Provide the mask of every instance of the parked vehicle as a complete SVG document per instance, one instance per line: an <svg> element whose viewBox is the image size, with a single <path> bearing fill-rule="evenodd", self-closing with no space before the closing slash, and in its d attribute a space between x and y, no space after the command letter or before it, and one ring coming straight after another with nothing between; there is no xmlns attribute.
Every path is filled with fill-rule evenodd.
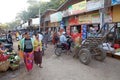
<svg viewBox="0 0 120 80"><path fill-rule="evenodd" d="M55 52L54 50L55 55L60 56L62 55L60 54L67 53L68 49L66 49L66 47L60 43L57 43L55 46ZM70 43L70 52L73 53L74 46L74 42L72 41L70 37L66 37L68 38L67 43Z"/></svg>
<svg viewBox="0 0 120 80"><path fill-rule="evenodd" d="M6 39L6 35L2 35L1 37L0 35L0 42L6 42L7 38Z"/></svg>
<svg viewBox="0 0 120 80"><path fill-rule="evenodd" d="M83 43L79 49L79 53L77 53L77 55L79 58L80 62L82 62L82 63L87 65L88 64L91 62L92 55L96 60L103 61L104 61L106 57L106 52L103 48L103 44L106 40L106 37L109 33L115 26L114 26L108 31L109 32L103 35L104 36L100 36L98 35L102 34L100 33L101 31L97 34L98 36L93 37L88 37Z"/></svg>

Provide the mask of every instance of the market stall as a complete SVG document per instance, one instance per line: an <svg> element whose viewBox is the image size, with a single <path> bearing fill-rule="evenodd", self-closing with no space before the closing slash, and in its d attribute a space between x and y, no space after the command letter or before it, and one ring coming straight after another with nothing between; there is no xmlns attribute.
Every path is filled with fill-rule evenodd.
<svg viewBox="0 0 120 80"><path fill-rule="evenodd" d="M8 70L9 68L13 70L15 70L19 68L20 63L20 59L17 53L12 49L12 45L10 44L4 43L1 41L0 40L1 45L0 43L0 72L4 72Z"/></svg>

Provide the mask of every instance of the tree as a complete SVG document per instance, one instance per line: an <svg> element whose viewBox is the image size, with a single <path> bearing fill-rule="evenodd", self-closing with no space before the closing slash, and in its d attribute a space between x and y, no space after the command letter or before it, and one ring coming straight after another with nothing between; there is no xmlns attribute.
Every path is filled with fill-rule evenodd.
<svg viewBox="0 0 120 80"><path fill-rule="evenodd" d="M8 28L11 29L13 29L20 25L20 20L16 20L10 23L6 23L8 24Z"/></svg>
<svg viewBox="0 0 120 80"><path fill-rule="evenodd" d="M36 0L29 0L27 1L30 6L28 7L27 11L22 11L22 12L18 14L16 18L18 18L24 21L28 20L29 18L33 18L37 15L39 14L39 10L43 13L44 12L48 9L56 9L67 0L51 0L51 2L40 2L39 0L39 2Z"/></svg>
<svg viewBox="0 0 120 80"><path fill-rule="evenodd" d="M0 24L0 28L3 29L7 29L8 27L8 25L6 24Z"/></svg>
<svg viewBox="0 0 120 80"><path fill-rule="evenodd" d="M20 19L24 21L28 20L29 19L29 15L27 14L30 14L26 11L21 11L23 12L19 13L18 14L16 17L16 19Z"/></svg>

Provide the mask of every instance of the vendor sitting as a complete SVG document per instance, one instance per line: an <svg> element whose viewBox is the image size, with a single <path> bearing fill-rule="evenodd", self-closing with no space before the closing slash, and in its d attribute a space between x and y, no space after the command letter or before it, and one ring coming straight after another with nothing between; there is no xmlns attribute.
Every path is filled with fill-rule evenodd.
<svg viewBox="0 0 120 80"><path fill-rule="evenodd" d="M5 50L3 50L3 45L0 41L0 54L1 54L5 53L7 49Z"/></svg>

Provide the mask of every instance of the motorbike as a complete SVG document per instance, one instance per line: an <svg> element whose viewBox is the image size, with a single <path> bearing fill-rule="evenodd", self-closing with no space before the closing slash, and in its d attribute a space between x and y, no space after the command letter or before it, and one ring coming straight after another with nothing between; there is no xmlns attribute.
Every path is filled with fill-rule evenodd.
<svg viewBox="0 0 120 80"><path fill-rule="evenodd" d="M61 56L62 53L67 53L69 50L72 54L73 53L74 45L74 43L71 37L67 37L67 43L70 47L70 50L66 49L66 48L63 44L59 43L58 42L55 46L55 48L54 52L56 56Z"/></svg>

